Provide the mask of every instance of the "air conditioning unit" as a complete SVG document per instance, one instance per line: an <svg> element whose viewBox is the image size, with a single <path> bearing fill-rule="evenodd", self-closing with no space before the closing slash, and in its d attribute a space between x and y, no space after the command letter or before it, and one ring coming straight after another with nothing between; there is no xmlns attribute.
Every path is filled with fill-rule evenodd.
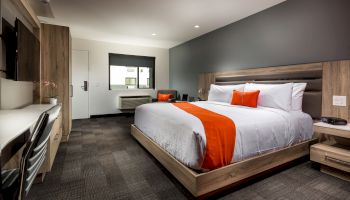
<svg viewBox="0 0 350 200"><path fill-rule="evenodd" d="M127 110L134 109L138 106L143 104L150 103L151 101L151 96L119 96L119 104L118 108L121 110Z"/></svg>

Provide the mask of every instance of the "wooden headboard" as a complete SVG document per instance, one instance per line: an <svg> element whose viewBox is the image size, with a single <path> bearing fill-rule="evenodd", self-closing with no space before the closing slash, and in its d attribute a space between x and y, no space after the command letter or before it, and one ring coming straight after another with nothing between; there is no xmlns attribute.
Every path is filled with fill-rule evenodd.
<svg viewBox="0 0 350 200"><path fill-rule="evenodd" d="M207 99L208 92L210 88L210 84L214 83L218 85L229 85L240 84L248 82L253 83L259 83L278 84L292 82L306 82L307 86L304 94L303 103L303 111L309 114L314 118L320 118L322 105L322 80L323 72L322 74L323 63L310 63L312 64L307 64L284 66L273 67L255 68L251 69L226 72L222 72L202 74L199 80L199 98Z"/></svg>

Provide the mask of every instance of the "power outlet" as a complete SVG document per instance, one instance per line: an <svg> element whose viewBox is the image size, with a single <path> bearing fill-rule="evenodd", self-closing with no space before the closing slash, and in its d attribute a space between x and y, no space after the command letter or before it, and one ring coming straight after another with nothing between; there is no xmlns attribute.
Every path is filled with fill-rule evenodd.
<svg viewBox="0 0 350 200"><path fill-rule="evenodd" d="M333 96L333 106L347 106L347 100L346 96Z"/></svg>

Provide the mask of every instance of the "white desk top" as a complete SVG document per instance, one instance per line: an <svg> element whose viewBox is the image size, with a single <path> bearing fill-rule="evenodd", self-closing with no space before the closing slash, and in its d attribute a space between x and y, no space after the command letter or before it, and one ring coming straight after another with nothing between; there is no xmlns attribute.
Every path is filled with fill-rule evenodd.
<svg viewBox="0 0 350 200"><path fill-rule="evenodd" d="M350 131L350 123L349 123L346 125L334 125L322 122L318 122L313 124L316 126L328 128L337 129L339 130Z"/></svg>
<svg viewBox="0 0 350 200"><path fill-rule="evenodd" d="M21 109L5 110L0 110L0 150L10 142L17 137L29 129L31 130L34 126L39 117L43 112L48 110L55 105L49 104L34 104Z"/></svg>

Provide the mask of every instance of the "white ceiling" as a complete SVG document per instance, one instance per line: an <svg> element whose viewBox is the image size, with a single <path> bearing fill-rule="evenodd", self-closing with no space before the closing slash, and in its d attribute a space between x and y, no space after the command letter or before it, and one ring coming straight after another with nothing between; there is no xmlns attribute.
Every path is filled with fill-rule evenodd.
<svg viewBox="0 0 350 200"><path fill-rule="evenodd" d="M78 38L90 39L95 40L154 47L169 48L192 39L261 11L286 0L51 0L50 3L55 18L39 17L42 21L71 27L72 36ZM193 25L200 25L200 28L195 29ZM156 32L156 36L151 35Z"/></svg>

